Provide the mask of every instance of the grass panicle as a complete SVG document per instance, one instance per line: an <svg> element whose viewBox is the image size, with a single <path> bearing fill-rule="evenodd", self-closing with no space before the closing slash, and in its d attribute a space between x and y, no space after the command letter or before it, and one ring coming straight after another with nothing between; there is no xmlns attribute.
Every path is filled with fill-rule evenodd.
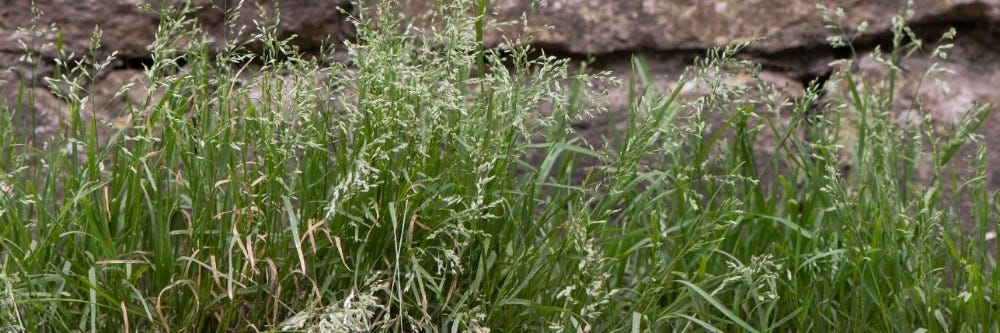
<svg viewBox="0 0 1000 333"><path fill-rule="evenodd" d="M760 77L759 66L736 58L746 43L711 51L689 68L670 91L660 91L642 58L633 58L626 131L606 144L583 141L569 124L604 111L596 82L618 83L609 74L570 69L571 63L512 40L484 49L484 32L503 24L488 20L488 0L444 1L418 24L400 15L391 0L356 12L357 39L342 46L352 62L331 65L301 54L290 41L276 37L279 13L264 11L251 28L236 26L238 10L229 9L228 40L214 48L191 14L198 8L190 3L149 9L162 17L142 79L149 96L133 96L122 111L96 102L87 86L106 72L113 56L101 59L99 29L87 55L61 54L57 74L45 82L68 105L66 122L56 139L42 140L23 134L24 107L7 105L0 114L0 310L0 330L18 332L88 331L191 332L244 330L335 332L357 331L502 332L534 331L631 332L694 331L737 332L837 331L997 331L995 253L988 253L1000 207L985 183L988 162L983 149L966 161L958 158L992 108L976 108L954 129L942 133L929 118L913 127L893 119L901 63L910 56L945 57L951 32L930 50L906 27L907 9L892 22L893 47L873 54L890 74L884 78L857 70L860 54L840 62L830 83L809 85L802 97L792 99ZM823 9L834 47L848 47L865 29L842 30L843 11ZM946 170L959 162L974 170L966 180ZM916 168L930 166L935 177L928 183L918 183ZM125 125L110 124L104 116L109 110L129 116ZM959 215L959 197L970 197L971 211ZM766 138L775 142L764 154L758 143ZM922 80L945 74L933 66ZM599 162L581 176L582 165Z"/></svg>

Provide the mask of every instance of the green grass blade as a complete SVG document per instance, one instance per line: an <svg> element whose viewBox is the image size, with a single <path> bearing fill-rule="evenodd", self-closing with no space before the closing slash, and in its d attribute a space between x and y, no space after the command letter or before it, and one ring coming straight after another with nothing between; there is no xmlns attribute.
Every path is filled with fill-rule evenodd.
<svg viewBox="0 0 1000 333"><path fill-rule="evenodd" d="M688 281L682 280L676 280L674 281L684 285L701 297L704 300L708 302L725 316L744 329L753 333L757 333L758 331L745 321L738 316L728 308L726 307L717 299L696 285Z"/></svg>

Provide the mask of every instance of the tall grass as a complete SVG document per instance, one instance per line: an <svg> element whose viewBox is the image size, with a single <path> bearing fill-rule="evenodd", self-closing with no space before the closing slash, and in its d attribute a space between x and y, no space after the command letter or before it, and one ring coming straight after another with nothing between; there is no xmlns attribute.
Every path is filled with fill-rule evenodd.
<svg viewBox="0 0 1000 333"><path fill-rule="evenodd" d="M1000 208L984 183L987 161L982 153L972 163L976 173L962 185L972 196L971 233L962 232L941 171L990 110L972 111L969 121L942 137L928 120L913 130L892 121L893 82L901 59L921 47L900 18L893 23L896 43L886 59L891 73L886 83L850 70L837 75L847 91L812 85L801 100L784 99L760 79L749 85L728 85L730 76L758 74L755 66L733 58L745 44L712 51L688 71L673 91L656 91L641 59L634 59L627 130L619 143L593 147L572 133L570 122L600 110L600 97L588 87L597 80L614 81L603 74L570 74L571 64L511 41L491 50L482 47L485 1L444 2L425 30L407 25L388 1L373 11L359 10L357 42L347 44L351 65L336 65L305 57L275 34L274 12L249 39L231 41L213 52L187 6L165 8L146 74L151 95L126 107L131 119L123 128L104 124L82 87L63 95L72 115L61 138L42 146L25 143L11 120L25 115L8 108L0 119L2 174L0 178L0 320L5 331L477 331L748 331L997 331L995 256L984 252ZM79 88L104 69L95 51L50 84ZM912 183L917 159L928 155L940 176L919 188ZM759 135L778 138L773 152L762 156L754 147ZM688 83L707 86L707 95L691 97L682 92ZM601 162L584 177L577 176L584 157ZM841 151L852 154L850 174L841 173ZM108 140L98 140L98 128L114 129ZM940 57L947 47L938 47L929 56Z"/></svg>

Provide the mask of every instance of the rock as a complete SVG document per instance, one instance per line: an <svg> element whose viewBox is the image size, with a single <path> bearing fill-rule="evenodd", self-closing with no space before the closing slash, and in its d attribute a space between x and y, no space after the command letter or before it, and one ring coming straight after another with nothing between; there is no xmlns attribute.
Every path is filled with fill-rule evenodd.
<svg viewBox="0 0 1000 333"><path fill-rule="evenodd" d="M27 87L12 96L5 101L6 106L15 116L14 120L15 132L20 134L25 141L20 143L30 143L36 146L41 146L53 140L61 131L63 122L67 119L66 113L68 109L65 102L57 98L46 89L35 87Z"/></svg>
<svg viewBox="0 0 1000 333"><path fill-rule="evenodd" d="M523 12L529 12L528 21L533 28L552 27L540 31L529 40L546 49L581 54L603 54L621 51L650 50L699 50L762 37L766 38L750 48L756 52L775 52L797 48L826 47L826 34L821 14L814 1L734 1L730 0L640 1L551 0L544 7L532 11L532 0L491 0L495 13L494 18L501 21L517 20ZM52 49L43 45L54 42L61 32L67 50L80 54L86 51L96 25L104 31L102 42L106 50L118 50L123 57L148 57L147 47L156 34L158 15L140 10L138 0L120 0L46 1L38 2L38 8L44 13L37 25L39 36L34 40L16 31L17 27L30 27L32 15L29 1L7 1L0 9L0 52L20 52L20 40L27 41L29 49L51 55ZM286 0L280 2L281 23L278 27L278 37L298 36L294 43L306 51L316 51L324 42L336 43L354 37L353 27L345 20L354 9L349 0ZM928 0L915 2L913 24L922 24L1000 21L1000 0ZM853 27L865 20L869 23L868 38L883 36L890 27L891 17L900 10L898 2L864 2L837 0L823 3L830 8L844 7L845 26ZM221 41L232 35L225 25L223 11L236 4L235 0L199 0L194 3L202 7L195 14L214 39ZM437 7L432 0L408 0L400 3L403 10L412 17ZM252 20L261 12L249 1L241 10L238 25L253 31ZM494 46L502 40L500 32L492 31L487 36L488 42ZM275 8L272 2L263 2L259 7L272 14ZM177 4L178 0L154 0L149 6L157 9L165 1ZM506 35L515 37L521 33L517 28L502 30ZM367 6L372 6L377 0L363 0ZM57 30L49 29L50 24L56 24Z"/></svg>
<svg viewBox="0 0 1000 333"><path fill-rule="evenodd" d="M596 88L607 90L609 103L607 113L594 115L574 124L584 138L591 142L602 142L604 137L613 138L616 134L623 134L627 127L627 118L630 105L628 82L632 74L632 66L629 56L611 59L594 67L594 71L606 71L623 83L619 85L601 85ZM737 73L723 73L715 74L722 80L716 83L743 90L749 95L767 101L777 103L783 100L801 99L804 89L801 84L779 73L764 71L760 73L760 83L746 72L741 71ZM645 63L653 80L654 90L664 95L668 95L678 86L678 80L685 72L688 61L682 58L649 54L638 55ZM688 73L676 103L689 103L708 94L713 89L713 85L706 76L696 76L697 73ZM711 114L707 112L709 122L714 126L724 121L729 114ZM765 92L757 87L758 83L772 87L775 91ZM637 84L636 89L638 94L644 88L636 77ZM685 117L690 116L692 110L687 107L681 116Z"/></svg>
<svg viewBox="0 0 1000 333"><path fill-rule="evenodd" d="M146 1L128 0L37 1L37 11L33 13L31 1L0 0L0 69L5 70L0 77L0 91L6 104L17 110L26 119L45 119L40 122L23 122L24 130L47 134L55 133L65 118L66 104L50 93L43 79L54 74L55 59L73 55L78 58L83 55L93 56L88 49L96 27L102 31L97 57L101 61L115 51L120 61L112 62L110 67L93 82L84 82L93 86L90 107L97 106L101 124L113 124L123 121L125 100L113 97L122 83L137 83L139 65L151 57L148 47L155 38L160 20L158 15L141 9L139 5ZM289 38L295 34L294 45L307 52L318 51L325 43L336 44L353 36L353 26L345 19L353 8L348 0L286 0L280 2L281 20L277 27L277 38ZM219 0L197 0L192 4L199 8L193 13L201 29L207 32L214 50L223 48L222 42L232 39L234 32L226 25L224 12L239 1ZM263 2L259 7L249 0L241 10L235 29L243 29L242 40L256 31L253 21L260 20L261 10L272 16L276 9L273 2ZM36 105L30 106L18 101L18 95L23 85L32 95ZM149 2L151 8L158 10L164 2L181 3L177 0L153 0ZM143 99L144 90L138 85L132 89L132 98ZM109 133L111 127L104 126L101 130L102 139ZM64 54L58 54L57 42L61 39ZM42 15L34 22L35 13ZM21 56L26 50L31 57Z"/></svg>
<svg viewBox="0 0 1000 333"><path fill-rule="evenodd" d="M31 32L33 14L31 1L8 1L0 7L0 52L22 52L22 41L29 51L42 54L47 58L51 59L56 57L55 43L61 34L66 53L86 54L96 26L103 31L101 42L105 50L117 50L123 57L145 57L148 53L146 48L155 36L158 20L155 15L143 12L137 5L140 1L130 0L115 0L111 1L95 0L70 1L64 0L34 2L41 15L35 25L35 30ZM30 29L19 32L18 28Z"/></svg>
<svg viewBox="0 0 1000 333"><path fill-rule="evenodd" d="M701 110L707 126L704 139L714 136L741 105L732 104L724 100L711 101L699 100L713 92L717 97L724 90L729 92L732 102L752 97L755 116L748 117L748 127L752 128L768 122L776 126L775 130L784 131L793 111L787 102L803 98L805 88L794 79L777 72L761 71L756 77L745 70L726 72L688 67L691 60L680 54L667 54L646 53L638 55L649 71L652 86L646 88L639 78L635 78L635 94L641 94L644 89L650 89L653 93L668 96L678 87L680 78L684 75L684 82L674 103L680 109L674 123L690 123L696 110ZM591 115L572 124L575 131L574 135L583 140L581 144L600 151L607 145L620 147L627 130L630 106L629 85L632 75L632 62L630 56L611 56L593 65L592 71L606 72L621 81L621 85L597 84L594 88L607 92L607 111ZM778 136L769 127L760 130L754 144L756 169L761 171L776 151ZM598 167L603 163L593 158L583 157L580 170L573 174L576 179L584 179L591 168ZM733 138L734 130L730 126L706 158L713 160L725 146L724 141ZM769 168L767 175L773 174L774 170ZM684 139L677 137L669 140ZM795 133L796 138L802 133Z"/></svg>
<svg viewBox="0 0 1000 333"><path fill-rule="evenodd" d="M550 27L527 37L518 24L486 32L487 45L498 45L504 37L523 38L548 52L575 57L594 54L601 69L611 70L618 78L627 79L630 71L629 54L640 53L647 59L659 90L668 92L685 66L709 48L765 36L750 46L744 58L764 63L764 77L779 87L787 87L786 97L796 98L810 80L827 77L831 70L826 64L844 55L829 47L822 14L812 1L713 0L651 1L548 0L542 8L532 9L530 0L491 0L492 19L503 21L518 20L526 10L530 28ZM0 67L11 71L0 72L4 101L32 119L42 119L33 130L43 133L56 133L59 124L64 121L65 103L51 94L41 79L54 73L55 43L61 33L65 51L85 55L95 26L103 29L101 57L116 50L123 59L93 82L95 105L100 105L98 116L109 125L122 120L125 100L113 97L119 83L139 82L137 69L150 58L148 46L155 36L160 17L139 8L140 0L56 0L36 2L43 13L33 31L16 29L33 25L29 1L0 0ZM1000 32L1000 0L915 0L911 25L931 28L956 24L962 28L953 55L942 63L957 74L941 78L953 88L944 94L927 82L918 89L913 77L929 64L916 59L903 64L912 73L901 80L896 120L914 119L911 96L920 96L925 110L945 129L975 100L1000 105L995 89L999 79L1000 54L995 46ZM349 0L284 0L280 2L279 39L297 35L292 44L307 52L317 51L325 42L335 44L355 37L347 16L358 11ZM210 48L218 50L243 27L241 39L254 31L253 20L262 12L275 13L273 1L248 1L232 30L226 23L224 12L239 1L233 0L193 0L198 9L192 15L211 38ZM888 43L891 17L899 12L899 2L839 0L821 2L830 8L844 7L844 27L855 27L865 20L870 26L859 39L858 53L867 54L875 45ZM584 138L597 146L623 129L627 106L627 86L609 87L610 113L574 124ZM1000 116L993 115L979 129L989 145L988 154L992 162L1000 159ZM429 0L397 1L403 14L419 23L420 13L437 8L438 2ZM35 107L16 102L17 91L30 91L35 97ZM876 77L880 72L874 62L861 60L860 67ZM1000 168L989 168L992 188L1000 188ZM696 83L685 94L692 98L704 93ZM181 0L151 0L151 8L159 8L164 2L177 3ZM35 56L27 61L18 55L25 49ZM378 0L358 0L367 7ZM961 153L967 155L975 150L969 145ZM145 92L136 86L133 98ZM767 151L767 143L760 143L758 148Z"/></svg>
<svg viewBox="0 0 1000 333"><path fill-rule="evenodd" d="M130 69L112 71L96 80L89 88L92 95L90 101L84 107L84 111L81 115L85 122L97 117L99 144L104 145L104 140L116 131L128 124L131 119L133 108L138 109L142 108L148 95L149 84L145 74L141 71Z"/></svg>
<svg viewBox="0 0 1000 333"><path fill-rule="evenodd" d="M756 52L773 52L797 48L827 47L824 21L815 1L794 0L790 1L735 1L731 0L641 1L549 0L547 5L527 16L529 25L535 28L551 26L530 38L532 43L546 49L581 54L603 54L622 51L705 49L761 37L766 38L750 48ZM913 24L1000 21L1000 0L926 0L915 2ZM845 27L855 27L863 21L869 22L868 38L883 35L890 29L891 17L899 12L900 6L898 1L862 1L837 0L820 2L830 9L845 8ZM490 2L495 5L495 19L502 21L516 20L531 9L531 0L500 0ZM407 12L418 13L434 6L432 0L410 0L406 8ZM488 42L493 45L501 41L499 33L488 34ZM507 35L518 35L519 30L504 30Z"/></svg>
<svg viewBox="0 0 1000 333"><path fill-rule="evenodd" d="M102 57L116 50L122 58L149 58L149 52L147 48L155 37L160 20L157 14L144 11L138 5L146 1L134 0L88 0L74 1L60 0L35 2L42 14L35 25L34 37L29 29L18 32L18 28L31 28L33 15L30 1L5 0L0 8L0 52L17 53L22 51L22 41L27 49L50 59L56 58L55 44L61 33L66 53L86 54L95 28L99 27L102 31ZM277 30L278 38L286 38L296 35L295 44L305 51L316 51L325 43L335 44L353 36L353 27L346 19L352 7L348 0L286 0L280 2L281 21ZM232 0L201 0L193 2L199 9L194 13L203 29L217 42L227 41L232 33L225 25L224 11L239 2ZM258 9L252 1L248 1L240 11L240 18L237 22L237 28L244 26L244 35L255 31L253 20L259 18L260 8L274 16L274 2L263 2ZM177 0L156 0L147 2L154 11L159 10L164 2L181 3ZM222 45L213 45L216 49Z"/></svg>
<svg viewBox="0 0 1000 333"><path fill-rule="evenodd" d="M18 55L6 53L0 53L0 104L12 112L15 130L34 142L39 142L47 140L57 133L59 123L63 118L61 111L64 104L45 89L40 87L42 78L50 74L51 67L41 67L28 61L23 61Z"/></svg>
<svg viewBox="0 0 1000 333"><path fill-rule="evenodd" d="M995 110L1000 104L1000 99L996 87L1000 86L1000 55L995 47L1000 41L1000 35L986 30L960 32L954 42L954 47L945 59L928 59L919 55L903 60L900 65L906 71L897 77L892 114L892 120L904 127L913 127L919 124L925 117L929 117L934 131L944 139L953 134L956 127L969 116L967 112L989 103ZM968 177L973 170L968 163L974 164L981 144L985 144L987 157L991 164L1000 161L1000 112L995 112L980 125L977 134L986 140L976 143L966 143L945 167L945 172L956 172L959 176ZM874 88L884 89L890 71L885 65L874 60L871 52L863 54L853 75L857 78L862 78ZM850 97L840 71L833 75L833 88L827 98L837 103L850 103ZM918 183L927 184L933 176L932 161L928 155L918 163L917 177ZM1000 189L1000 168L988 166L986 170L987 186L993 190ZM921 77L935 63L945 72L936 73L926 78ZM851 163L851 157L842 154L843 163ZM934 45L926 45L924 53L928 53ZM849 137L846 145L854 145Z"/></svg>
<svg viewBox="0 0 1000 333"><path fill-rule="evenodd" d="M354 27L347 19L353 8L350 0L284 0L279 2L280 22L277 26L277 37L283 39L295 36L291 43L304 52L318 52L322 46L336 46L342 42L354 37ZM229 31L225 21L226 3L233 6L239 1L209 0L202 0L201 3L206 3L197 14L199 21L215 40L221 42L231 39L233 31ZM274 18L275 3L271 1L247 1L239 13L236 30L243 30L242 38L246 38L251 33L256 33L258 30L253 21L260 20L263 13L269 18Z"/></svg>

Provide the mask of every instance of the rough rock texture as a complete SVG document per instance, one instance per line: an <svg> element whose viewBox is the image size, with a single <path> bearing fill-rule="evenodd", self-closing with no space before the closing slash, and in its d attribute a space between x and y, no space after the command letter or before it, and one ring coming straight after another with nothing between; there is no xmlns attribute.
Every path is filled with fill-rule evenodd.
<svg viewBox="0 0 1000 333"><path fill-rule="evenodd" d="M31 52L38 52L49 58L56 57L53 45L61 33L65 50L78 54L86 53L96 26L103 31L101 42L105 54L113 50L118 51L120 56L130 58L148 58L147 47L156 36L159 17L155 12L159 12L164 3L181 3L176 0L52 0L35 2L42 14L36 23L38 38L31 38L30 31L19 32L17 28L30 28L34 17L31 7L31 1L11 0L1 0L0 5L0 52L21 52L21 40ZM337 43L353 36L353 26L345 19L353 7L348 0L293 0L280 2L280 22L277 33L281 39L297 34L296 44L306 51L316 50L324 43ZM200 7L194 13L205 31L218 41L223 41L233 34L225 24L224 12L237 6L238 0L195 0L194 5ZM241 9L236 28L245 27L244 32L255 30L253 20L259 17L262 8L272 19L276 8L273 1L260 1L260 9L254 5L255 1L248 1ZM152 13L139 8L141 3L148 3ZM57 29L49 29L54 24Z"/></svg>
<svg viewBox="0 0 1000 333"><path fill-rule="evenodd" d="M32 1L4 0L0 10L0 52L21 52L21 41L31 52L39 52L50 58L56 56L54 44L61 34L67 51L79 54L86 52L96 26L103 30L102 44L109 50L117 50L124 56L142 56L146 54L146 47L154 38L158 21L157 16L141 11L137 5L139 1L124 0L116 1L86 0L82 1L60 0L35 2L42 16L34 23L36 36L32 36L31 28L34 15L31 8ZM19 32L16 28L24 28L29 30Z"/></svg>
<svg viewBox="0 0 1000 333"><path fill-rule="evenodd" d="M326 45L335 45L354 37L354 27L347 19L353 8L350 0L296 0L292 1L280 1L277 10L280 14L280 21L277 28L277 37L282 38L296 36L292 43L305 52L314 52ZM200 24L218 41L224 41L234 33L225 25L225 10L234 8L239 1L235 0L199 0L204 7L197 14ZM257 30L253 21L260 20L262 10L270 18L274 17L275 8L274 1L247 1L240 11L236 29L244 27L244 36ZM255 7L255 3L260 3L260 8Z"/></svg>
<svg viewBox="0 0 1000 333"><path fill-rule="evenodd" d="M177 0L55 0L35 1L36 11L32 10L31 1L0 0L0 91L4 102L20 112L24 126L33 127L34 137L41 141L56 133L67 118L67 104L50 91L42 79L55 73L54 59L59 57L56 46L61 37L64 55L90 55L89 46L96 27L101 29L100 48L95 55L101 59L117 51L117 59L98 78L80 83L88 86L93 93L102 123L109 124L100 131L108 134L111 125L124 121L121 112L125 97L113 98L114 94L123 83L139 83L132 90L131 98L142 98L141 64L150 58L148 47L155 38L160 20L158 13L165 3L182 3ZM195 0L192 16L215 43L209 47L216 49L223 47L222 43L238 35L242 40L256 31L254 20L260 20L262 11L273 19L276 10L281 13L276 36L283 38L298 36L292 43L304 51L312 52L327 44L336 44L353 37L354 28L347 18L353 7L349 0L282 0L278 9L272 1L262 1L257 8L254 1L248 1L239 11L239 18L231 29L225 19L227 11L235 7L239 0ZM149 4L149 12L139 6L144 3ZM31 57L21 57L27 50Z"/></svg>
<svg viewBox="0 0 1000 333"><path fill-rule="evenodd" d="M763 36L741 56L762 63L766 80L787 90L786 94L795 97L810 80L830 77L832 70L827 64L837 58L851 55L844 50L829 47L823 18L814 1L738 0L547 0L542 8L533 8L530 0L491 0L493 20L503 21L518 20L525 11L531 28L551 27L523 37L518 24L486 34L487 45L496 45L505 37L522 37L546 51L571 57L595 56L599 69L609 70L624 79L630 71L629 56L634 53L643 54L660 90L668 91L686 64L709 48ZM141 82L140 65L149 61L147 46L155 37L160 16L139 9L140 0L36 0L43 14L33 32L16 30L33 24L29 0L0 0L0 70L0 89L6 103L21 113L21 124L40 137L57 134L66 119L67 105L43 84L42 78L54 73L55 42L61 34L65 51L84 55L96 25L103 29L101 56L117 50L122 59L112 63L110 68L91 82L101 117L109 126L124 120L120 111L124 97L111 98L122 82ZM952 87L948 94L927 82L918 89L914 78L930 64L916 57L902 65L910 72L900 82L895 118L904 120L914 118L913 103L917 95L936 123L946 128L962 111L977 101L1000 105L1000 48L1000 0L914 0L912 25L918 32L956 25L960 31L954 52L942 64L956 73L940 77ZM298 36L293 43L305 51L316 51L325 43L335 44L353 38L355 32L346 17L358 8L349 0L281 0L278 37ZM862 60L878 45L889 45L891 17L899 12L902 1L827 0L818 2L831 9L844 7L844 25L849 31L865 20L869 28L858 38L858 51ZM627 90L623 86L610 90L610 113L575 125L586 139L599 146L599 141L624 125ZM211 47L216 50L235 33L226 24L224 12L240 1L234 0L194 0L201 7L192 14L215 42ZM1000 111L985 121L980 130L990 148L987 152L991 161L1000 161ZM247 1L236 23L236 30L244 25L243 36L254 29L252 22L262 10L274 14L273 1ZM400 9L419 24L420 14L436 6L435 0L400 0ZM886 73L873 62L865 59L859 66L874 77ZM990 167L988 176L993 189L1000 189L1000 168ZM152 8L178 0L150 0ZM36 56L26 60L19 56L24 47ZM141 83L131 95L142 95ZM961 154L967 155L975 150L970 145ZM369 6L377 0L358 0ZM766 150L767 142L761 142L759 149ZM685 94L698 95L694 89ZM34 102L25 102L29 94Z"/></svg>
<svg viewBox="0 0 1000 333"><path fill-rule="evenodd" d="M714 70L700 70L690 67L690 59L680 54L635 53L651 74L652 85L646 87L638 77L634 79L635 93L640 94L648 88L652 94L669 95L678 88L680 78L684 75L685 83L680 89L674 104L679 108L678 121L689 121L695 108L703 108L707 125L707 136L714 136L724 122L731 116L736 108L724 101L706 102L697 99L724 90L741 97L752 97L760 118L748 119L751 127L769 121L776 125L778 130L784 130L793 110L783 103L803 98L805 90L802 84L782 74L765 70L759 73L759 80L743 70L721 73ZM621 135L626 132L630 105L629 86L633 71L632 55L608 57L593 65L592 70L611 73L612 77L620 78L623 82L619 85L599 84L594 87L606 92L608 101L607 112L593 115L572 124L577 134L586 144L598 149L603 148L607 144L617 148L621 146ZM778 138L771 130L759 131L754 147L758 155L758 170L762 169L775 150ZM579 179L584 179L590 168L598 165L596 160L584 157L580 168L575 175ZM733 131L729 131L721 138L730 139ZM708 157L719 156L713 150ZM722 145L717 145L717 149L722 150Z"/></svg>
<svg viewBox="0 0 1000 333"><path fill-rule="evenodd" d="M935 132L945 136L953 133L963 120L970 119L966 115L987 103L996 108L1000 103L1000 55L995 46L1000 42L1000 35L986 30L960 33L954 42L955 47L948 51L947 59L929 59L922 57L913 57L900 62L906 73L898 76L894 95L898 97L893 105L893 117L895 121L910 127L918 125L925 117L929 117ZM1000 162L1000 113L995 112L980 125L977 132L987 143L986 155L991 164ZM884 82L890 72L888 66L873 60L871 52L863 55L854 76L872 82ZM969 160L978 154L978 145L966 143L946 167L946 171L956 171L967 176L971 170ZM842 102L850 100L843 80L837 80L838 74L834 74L835 87L828 96L831 100ZM1000 167L988 166L986 176L994 190L1000 189ZM919 168L917 178L925 182L933 178L929 168ZM944 71L922 79L923 75L934 62ZM929 165L933 162L926 155L920 164Z"/></svg>
<svg viewBox="0 0 1000 333"><path fill-rule="evenodd" d="M550 49L582 54L600 54L623 51L648 50L698 50L758 38L765 38L751 47L753 51L773 53L797 48L826 46L824 23L815 1L727 0L639 1L555 0L545 1L546 5L536 9L532 0L493 0L494 18L501 21L517 20L526 11L531 27L553 27L538 32L530 40L537 45ZM80 53L86 50L95 26L100 26L104 33L102 42L107 50L117 50L125 57L142 57L147 54L146 47L155 36L159 16L139 9L140 0L50 0L37 2L38 9L44 13L36 26L44 29L53 23L60 27L59 32L43 31L43 41L51 42L62 32L67 49ZM346 17L355 7L347 0L286 0L280 2L281 23L278 30L279 36L298 35L297 44L306 50L314 50L326 42L334 43L353 37L353 30ZM1000 21L1000 0L923 0L914 2L914 25L933 24L971 24ZM865 20L870 24L866 34L868 40L884 36L894 15L900 10L901 1L830 0L818 2L829 8L845 8L845 27L853 27ZM32 13L29 1L3 0L0 9L0 52L20 51L18 40L25 39L15 28L31 26ZM194 4L203 7L195 14L214 37L224 39L227 35L222 12L236 6L237 0L196 0ZM433 0L400 0L401 9L414 16L437 6ZM249 0L242 10L238 24L253 28L252 20L260 11ZM164 2L173 3L178 0L150 0L149 5L156 11ZM497 44L502 36L495 31L488 35L488 43ZM260 2L264 11L274 13L273 1ZM44 42L37 40L28 47L38 52ZM510 37L521 33L511 28L503 32ZM378 1L362 0L369 6Z"/></svg>
<svg viewBox="0 0 1000 333"><path fill-rule="evenodd" d="M816 1L795 0L789 1L768 1L696 0L674 1L653 0L631 1L551 0L548 5L529 16L528 21L537 26L548 25L554 29L544 31L533 39L535 43L576 53L602 53L641 49L701 49L762 37L766 39L752 46L753 50L772 52L798 47L813 47L825 45L826 34L821 13L816 8ZM938 22L972 22L1000 19L1000 0L922 0L914 2L914 24ZM871 34L876 35L888 30L891 18L899 9L900 1L871 1L838 0L819 2L830 8L845 7L846 26L855 26L863 21L869 21ZM498 16L502 19L516 18L530 7L529 0L503 0L499 6Z"/></svg>
<svg viewBox="0 0 1000 333"><path fill-rule="evenodd" d="M740 41L765 38L752 46L751 51L774 52L796 48L826 46L823 16L817 8L817 2L831 9L845 8L845 27L855 27L863 21L869 21L868 38L874 38L884 34L889 28L892 16L898 13L902 1L867 1L849 0L817 1L794 0L788 1L758 0L692 0L670 1L643 0L621 1L579 0L550 0L545 7L532 11L532 0L495 0L495 19L503 21L518 19L525 12L531 12L527 21L534 27L551 26L553 29L543 30L531 39L535 44L548 48L574 53L600 54L620 51L649 50L703 49ZM1000 0L923 0L914 2L914 24L949 23L965 23L1000 20ZM410 12L421 12L433 6L433 1L403 1ZM492 44L499 40L499 34L491 34ZM507 30L507 34L518 32Z"/></svg>

